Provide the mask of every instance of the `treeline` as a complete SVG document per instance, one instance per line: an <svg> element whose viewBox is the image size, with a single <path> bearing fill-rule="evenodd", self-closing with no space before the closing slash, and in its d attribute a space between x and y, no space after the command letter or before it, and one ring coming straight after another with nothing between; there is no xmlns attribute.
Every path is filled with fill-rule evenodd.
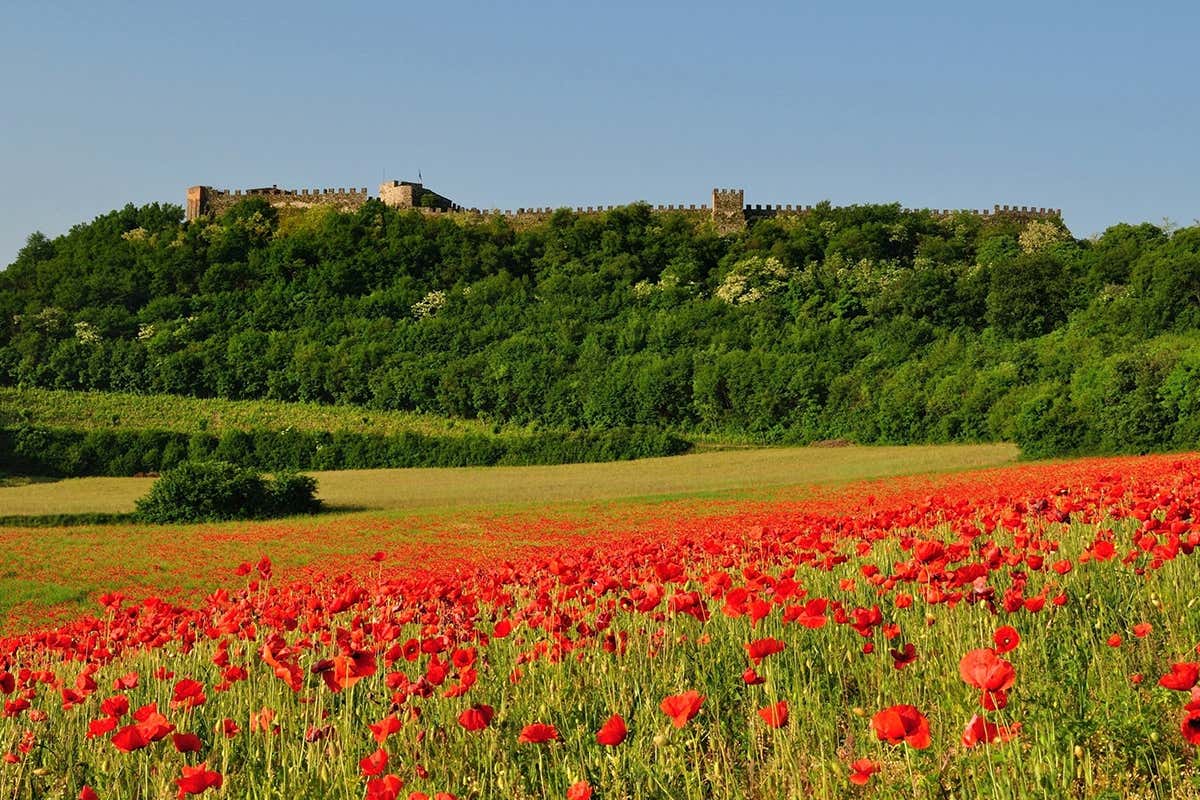
<svg viewBox="0 0 1200 800"><path fill-rule="evenodd" d="M249 199L216 220L185 224L176 205L127 206L52 240L35 233L0 279L0 382L15 385L341 403L582 430L627 426L751 436L763 441L803 442L832 438L891 443L1016 439L1029 455L1193 447L1200 432L1200 226L1171 231L1151 225L1116 225L1094 240L1078 240L1056 222L960 215L942 219L892 206L820 207L802 218L765 220L734 236L638 204L596 216L560 211L545 225L517 231L500 217L477 225L391 209L373 201L350 215L323 208L281 215L259 199Z"/></svg>
<svg viewBox="0 0 1200 800"><path fill-rule="evenodd" d="M228 430L221 434L123 430L85 431L26 426L0 429L0 472L65 476L126 476L167 471L188 462L223 461L240 467L276 471L551 464L608 461L682 454L691 448L690 442L668 432L643 427L588 431L545 431L518 436L490 437L482 435L440 436L411 432L391 436L346 432Z"/></svg>

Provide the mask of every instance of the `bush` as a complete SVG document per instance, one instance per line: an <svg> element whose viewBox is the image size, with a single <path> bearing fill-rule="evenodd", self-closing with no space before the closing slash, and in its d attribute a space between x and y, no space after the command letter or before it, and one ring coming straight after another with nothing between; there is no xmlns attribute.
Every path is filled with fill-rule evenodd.
<svg viewBox="0 0 1200 800"><path fill-rule="evenodd" d="M302 513L317 513L321 507L321 501L315 497L317 485L316 479L310 476L289 472L283 472L275 475L273 480L267 482L267 488L270 504L274 510L270 516L283 516Z"/></svg>
<svg viewBox="0 0 1200 800"><path fill-rule="evenodd" d="M271 481L253 470L222 461L188 461L164 473L153 485L147 495L137 501L136 517L139 521L158 523L176 523L265 518L315 512L320 509L320 501L315 498L316 481L310 477L284 472Z"/></svg>

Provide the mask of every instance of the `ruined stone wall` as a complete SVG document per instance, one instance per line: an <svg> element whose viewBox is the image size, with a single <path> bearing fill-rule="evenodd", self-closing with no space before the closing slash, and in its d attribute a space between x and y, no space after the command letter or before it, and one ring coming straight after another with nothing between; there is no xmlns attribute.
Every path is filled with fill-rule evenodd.
<svg viewBox="0 0 1200 800"><path fill-rule="evenodd" d="M204 215L220 215L235 203L250 197L263 197L273 206L281 208L308 208L318 206L331 206L343 211L352 211L361 207L370 197L367 189L340 188L288 190L274 187L244 190L225 190L204 186L189 188L186 218L190 221Z"/></svg>

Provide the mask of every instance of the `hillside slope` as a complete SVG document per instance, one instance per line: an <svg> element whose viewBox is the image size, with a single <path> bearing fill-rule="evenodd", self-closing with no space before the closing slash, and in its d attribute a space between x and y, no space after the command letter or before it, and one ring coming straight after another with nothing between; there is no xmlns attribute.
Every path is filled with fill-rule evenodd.
<svg viewBox="0 0 1200 800"><path fill-rule="evenodd" d="M904 211L898 205L816 209L801 218L758 221L745 232L723 235L682 215L656 214L637 204L600 215L555 214L545 223L516 231L500 218L472 224L369 204L353 214L321 209L285 214L251 198L217 219L184 224L178 206L125 207L52 240L35 234L0 279L0 384L338 404L568 429L633 425L788 442L841 438L862 442L1018 441L1027 455L1187 448L1200 427L1200 226L1171 232L1149 225L1115 225L1095 241L1075 240L1059 223Z"/></svg>

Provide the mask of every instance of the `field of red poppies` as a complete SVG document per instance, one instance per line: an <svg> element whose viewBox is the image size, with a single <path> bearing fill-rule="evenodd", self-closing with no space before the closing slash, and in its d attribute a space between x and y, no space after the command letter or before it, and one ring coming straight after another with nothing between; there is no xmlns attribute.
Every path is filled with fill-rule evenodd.
<svg viewBox="0 0 1200 800"><path fill-rule="evenodd" d="M223 588L192 604L105 594L95 615L0 640L0 796L83 798L237 797L344 798L941 797L1200 797L1200 595L1193 552L1200 542L1200 458L1172 456L1034 465L887 486L856 486L810 501L688 517L562 543L422 570L387 555L366 553L342 575L276 576L270 552L251 552Z"/></svg>

